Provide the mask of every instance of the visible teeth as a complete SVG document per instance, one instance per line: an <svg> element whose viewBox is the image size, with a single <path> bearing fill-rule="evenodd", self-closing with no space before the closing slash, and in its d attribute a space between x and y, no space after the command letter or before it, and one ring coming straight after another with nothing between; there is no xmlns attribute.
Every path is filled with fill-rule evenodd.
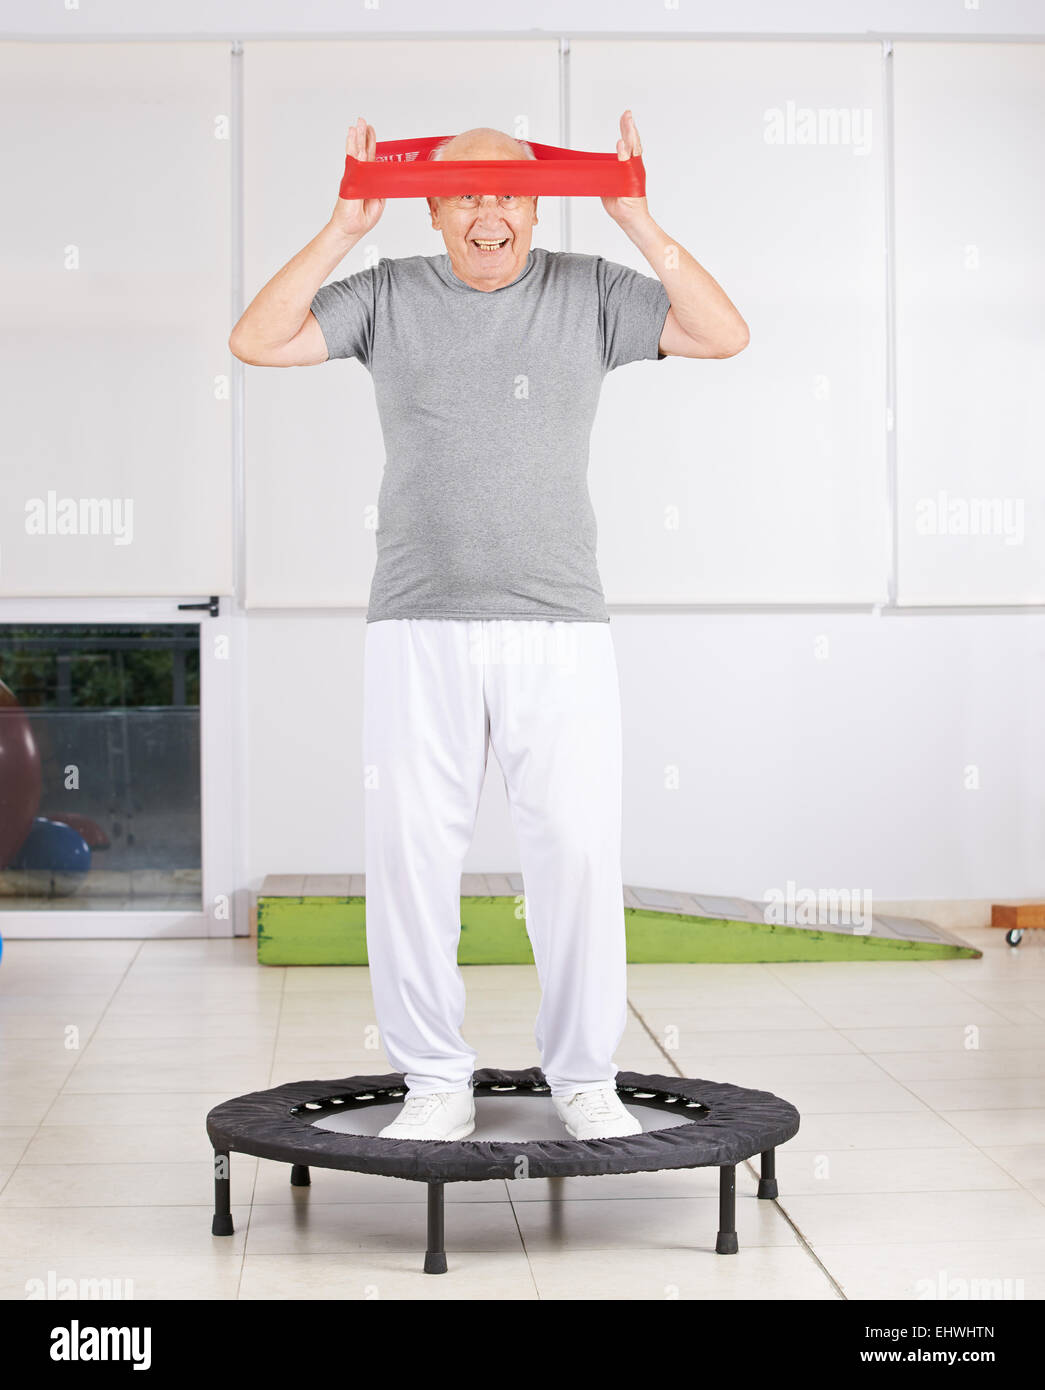
<svg viewBox="0 0 1045 1390"><path fill-rule="evenodd" d="M489 241L476 238L474 243L483 248L489 248L498 247L506 242L506 238L498 241Z"/></svg>

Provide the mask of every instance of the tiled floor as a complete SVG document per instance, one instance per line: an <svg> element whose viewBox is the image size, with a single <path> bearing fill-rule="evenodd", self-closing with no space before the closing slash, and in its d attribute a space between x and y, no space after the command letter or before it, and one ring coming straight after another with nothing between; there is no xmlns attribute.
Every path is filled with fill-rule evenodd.
<svg viewBox="0 0 1045 1390"><path fill-rule="evenodd" d="M985 952L982 960L926 963L630 966L631 1018L616 1060L625 1069L702 1077L776 1091L802 1112L802 1130L778 1155L780 1202L757 1201L753 1168L738 1169L739 1256L714 1255L718 1174L709 1169L564 1180L557 1195L544 1180L451 1185L447 1190L448 1276L433 1279L419 1272L425 1232L424 1189L417 1183L314 1169L311 1189L291 1189L285 1165L233 1156L233 1238L210 1236L212 1173L204 1120L209 1107L233 1095L305 1077L392 1070L375 1049L367 973L360 968L259 968L246 941L7 942L0 970L0 1298L24 1300L30 1279L130 1280L135 1298L737 1299L903 1299L927 1295L1045 1298L1045 941L1033 932L1013 951L996 931L962 933ZM532 968L469 967L467 1037L480 1052L478 1066L523 1067L538 1063L531 1032L539 995Z"/></svg>

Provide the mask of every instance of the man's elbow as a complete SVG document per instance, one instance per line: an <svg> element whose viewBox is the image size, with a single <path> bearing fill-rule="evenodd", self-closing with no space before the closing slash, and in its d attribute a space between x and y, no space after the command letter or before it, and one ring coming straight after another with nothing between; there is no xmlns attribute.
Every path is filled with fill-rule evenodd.
<svg viewBox="0 0 1045 1390"><path fill-rule="evenodd" d="M724 358L736 356L748 346L750 341L750 335L747 324L742 322L736 335L719 355Z"/></svg>
<svg viewBox="0 0 1045 1390"><path fill-rule="evenodd" d="M257 366L278 365L272 359L268 351L247 337L234 331L230 336L228 342L229 349L233 356L246 365Z"/></svg>
<svg viewBox="0 0 1045 1390"><path fill-rule="evenodd" d="M250 347L243 334L234 329L228 340L228 348L232 355L242 362L248 364L252 362Z"/></svg>

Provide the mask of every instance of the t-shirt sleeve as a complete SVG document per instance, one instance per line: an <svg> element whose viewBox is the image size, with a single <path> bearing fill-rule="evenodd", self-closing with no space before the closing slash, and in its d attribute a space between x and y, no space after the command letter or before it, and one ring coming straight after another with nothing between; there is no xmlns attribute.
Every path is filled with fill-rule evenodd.
<svg viewBox="0 0 1045 1390"><path fill-rule="evenodd" d="M366 269L320 287L310 306L320 326L331 359L356 357L369 369L374 327L379 265Z"/></svg>
<svg viewBox="0 0 1045 1390"><path fill-rule="evenodd" d="M632 361L648 359L659 360L659 341L670 305L668 294L661 280L597 256L596 265L603 360L603 367L606 372Z"/></svg>

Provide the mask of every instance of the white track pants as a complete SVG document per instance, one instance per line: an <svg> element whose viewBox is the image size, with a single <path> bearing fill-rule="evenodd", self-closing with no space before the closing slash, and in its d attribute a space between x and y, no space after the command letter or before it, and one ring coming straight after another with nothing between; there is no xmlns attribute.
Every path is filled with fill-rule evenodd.
<svg viewBox="0 0 1045 1390"><path fill-rule="evenodd" d="M395 619L371 622L366 629L364 704L366 937L376 1018L388 1056L415 1095L468 1088L477 1054L460 1035L467 1000L458 961L461 868L473 833L490 745L503 772L520 853L528 931L543 994L534 1030L543 1069L553 1095L611 1085L618 1069L613 1057L626 1023L626 960L621 863L621 731L618 674L608 623L540 620Z"/></svg>

